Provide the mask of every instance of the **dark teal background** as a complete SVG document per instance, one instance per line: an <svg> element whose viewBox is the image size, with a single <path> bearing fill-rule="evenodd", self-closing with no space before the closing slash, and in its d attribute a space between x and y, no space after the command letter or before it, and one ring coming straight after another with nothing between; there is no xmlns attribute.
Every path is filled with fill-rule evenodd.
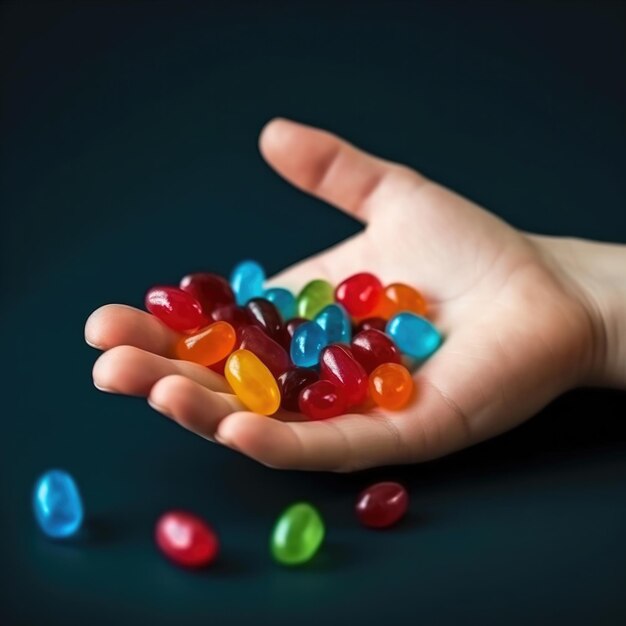
<svg viewBox="0 0 626 626"><path fill-rule="evenodd" d="M1 284L3 365L0 446L0 621L1 625L219 624L535 624L626 624L626 398L620 392L580 391L562 398L517 431L441 461L415 467L382 469L349 476L273 471L185 432L138 400L104 395L91 386L91 366L97 355L82 342L83 323L91 310L110 300L140 305L146 288L203 268L225 273L242 257L258 258L272 272L344 238L360 228L354 221L289 188L264 165L256 149L258 131L271 116L284 115L331 129L371 151L411 165L480 202L522 229L626 242L625 8L623 3L337 2L90 2L4 3L0 8L1 115L0 138ZM196 575L171 567L152 546L155 517L169 507L186 507L207 517L221 534L223 553L216 567ZM30 511L30 490L38 474L52 465L69 469L80 483L89 517L84 534L67 545L46 541L35 526ZM328 542L308 568L287 571L271 563L266 544L273 521L282 508L298 498L316 503L328 523ZM356 493L375 479L400 479L410 488L411 516L394 531L375 533L359 528L351 511Z"/></svg>

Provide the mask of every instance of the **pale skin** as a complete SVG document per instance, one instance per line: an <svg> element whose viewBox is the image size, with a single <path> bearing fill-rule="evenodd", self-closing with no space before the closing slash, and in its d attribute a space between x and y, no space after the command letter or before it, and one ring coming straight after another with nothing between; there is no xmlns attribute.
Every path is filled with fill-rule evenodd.
<svg viewBox="0 0 626 626"><path fill-rule="evenodd" d="M310 470L349 471L380 465L420 462L448 454L516 427L566 390L585 385L626 388L626 246L536 236L522 233L485 210L406 167L368 155L328 132L277 118L260 133L260 150L267 163L290 183L364 222L364 230L350 239L275 276L270 283L297 291L309 280L324 277L334 285L355 272L371 270L385 283L402 282L418 287L429 300L433 320L445 335L444 346L414 374L417 392L414 401L399 413L376 410L363 414L349 414L323 421L306 421L302 416L282 411L268 418L245 410L222 377L204 367L170 358L177 335L148 313L122 305L105 305L90 316L85 329L86 342L103 351L93 369L94 384L103 391L145 397L154 409L188 429L272 467Z"/></svg>

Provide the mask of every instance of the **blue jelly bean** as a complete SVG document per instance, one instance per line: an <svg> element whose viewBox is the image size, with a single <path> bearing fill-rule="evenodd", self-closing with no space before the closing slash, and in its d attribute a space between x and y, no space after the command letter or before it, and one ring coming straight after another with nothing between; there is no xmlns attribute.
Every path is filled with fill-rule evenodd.
<svg viewBox="0 0 626 626"><path fill-rule="evenodd" d="M389 320L386 327L386 332L394 341L399 349L405 354L418 359L425 359L435 352L441 344L442 338L438 330L425 318L415 314L407 312L403 312L396 315Z"/></svg>
<svg viewBox="0 0 626 626"><path fill-rule="evenodd" d="M284 321L286 321L294 317L296 313L296 300L294 295L289 290L282 288L270 288L265 291L264 297L275 305Z"/></svg>
<svg viewBox="0 0 626 626"><path fill-rule="evenodd" d="M344 308L338 304L330 304L325 307L313 320L326 331L328 343L350 343L352 332L351 322Z"/></svg>
<svg viewBox="0 0 626 626"><path fill-rule="evenodd" d="M250 299L262 296L264 290L265 272L261 265L255 261L249 260L245 260L236 265L231 273L230 280L231 287L235 295L237 304L241 306L245 305Z"/></svg>
<svg viewBox="0 0 626 626"><path fill-rule="evenodd" d="M55 469L46 472L36 481L33 497L33 504L35 517L42 531L51 538L64 538L75 534L81 526L83 519L83 507L81 497L76 484L71 475L62 470Z"/></svg>
<svg viewBox="0 0 626 626"><path fill-rule="evenodd" d="M315 367L319 362L320 352L328 343L328 339L325 331L316 322L305 322L296 329L292 338L290 349L291 359L296 366L303 367Z"/></svg>

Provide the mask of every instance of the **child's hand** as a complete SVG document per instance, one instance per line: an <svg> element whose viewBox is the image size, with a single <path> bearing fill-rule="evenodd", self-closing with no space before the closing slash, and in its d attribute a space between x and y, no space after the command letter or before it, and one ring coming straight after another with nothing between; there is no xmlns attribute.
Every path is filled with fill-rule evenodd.
<svg viewBox="0 0 626 626"><path fill-rule="evenodd" d="M363 232L335 248L292 267L270 282L297 291L310 279L322 277L335 284L357 271L371 270L385 282L405 282L423 291L431 305L432 317L446 338L441 349L415 373L417 397L405 411L346 415L323 421L302 421L302 416L281 412L270 418L245 411L222 377L199 365L169 359L176 335L150 314L124 306L110 305L95 311L86 324L86 340L105 352L96 362L93 373L95 385L104 391L147 396L151 406L191 430L274 467L345 471L377 465L420 461L437 457L503 432L527 419L561 392L583 383L625 384L619 372L617 353L609 355L606 317L599 313L608 301L600 285L613 279L603 275L587 279L595 263L601 271L616 266L610 255L624 254L620 248L526 236L477 206L407 168L369 156L328 133L281 119L268 124L260 137L261 152L270 165L293 184L351 214L367 225ZM604 251L604 264L596 263L596 248ZM585 259L585 275L574 265Z"/></svg>

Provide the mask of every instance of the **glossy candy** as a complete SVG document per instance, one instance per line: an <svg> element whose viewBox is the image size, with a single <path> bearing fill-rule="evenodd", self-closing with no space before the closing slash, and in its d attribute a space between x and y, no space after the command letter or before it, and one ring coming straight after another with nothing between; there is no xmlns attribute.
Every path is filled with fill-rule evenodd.
<svg viewBox="0 0 626 626"><path fill-rule="evenodd" d="M313 420L322 420L337 416L345 413L348 407L346 397L342 388L333 382L326 380L319 380L306 387L301 391L298 403L299 409L304 415Z"/></svg>
<svg viewBox="0 0 626 626"><path fill-rule="evenodd" d="M441 344L442 338L437 329L426 319L413 313L403 312L396 315L389 320L386 330L387 334L392 338L399 349L404 353L412 357L419 359L425 359L436 351Z"/></svg>
<svg viewBox="0 0 626 626"><path fill-rule="evenodd" d="M253 322L262 328L266 333L270 337L279 343L284 344L284 340L286 333L281 316L275 305L265 298L253 298L247 303L245 308L247 309Z"/></svg>
<svg viewBox="0 0 626 626"><path fill-rule="evenodd" d="M146 293L145 300L146 309L170 328L180 332L194 332L207 324L207 319L204 315L200 303L192 295L176 287L166 287L159 286L151 289Z"/></svg>
<svg viewBox="0 0 626 626"><path fill-rule="evenodd" d="M378 305L375 310L375 314L386 319L402 311L409 312L424 316L427 310L427 306L426 301L419 291L408 285L400 283L393 283L386 287Z"/></svg>
<svg viewBox="0 0 626 626"><path fill-rule="evenodd" d="M241 341L239 348L247 350L256 355L267 367L276 378L277 378L290 367L290 360L286 351L283 347L268 336L259 326L254 325L243 328L241 332Z"/></svg>
<svg viewBox="0 0 626 626"><path fill-rule="evenodd" d="M322 544L325 533L324 523L317 509L311 505L303 502L294 504L285 510L278 519L272 532L270 544L271 551L275 560L284 565L299 565L307 562L316 554Z"/></svg>
<svg viewBox="0 0 626 626"><path fill-rule="evenodd" d="M235 296L237 304L244 305L252 298L261 297L264 291L265 273L261 265L255 261L249 260L245 260L236 265L231 274L230 279L230 284Z"/></svg>
<svg viewBox="0 0 626 626"><path fill-rule="evenodd" d="M292 362L297 366L302 367L313 367L318 364L321 350L327 345L328 341L325 331L315 322L306 322L297 328L292 338L290 349L290 354Z"/></svg>
<svg viewBox="0 0 626 626"><path fill-rule="evenodd" d="M335 298L353 317L363 317L372 313L378 304L383 292L383 288L382 284L378 278L372 274L367 272L362 272L349 277L337 286L335 293Z"/></svg>
<svg viewBox="0 0 626 626"><path fill-rule="evenodd" d="M364 330L368 330L373 329L385 332L387 321L387 319L380 317L370 317L361 320L356 327L355 334L356 334Z"/></svg>
<svg viewBox="0 0 626 626"><path fill-rule="evenodd" d="M45 472L36 482L33 495L33 507L36 520L42 531L48 536L54 538L66 538L76 533L81 526L83 519L83 507L81 497L76 484L71 475L65 471L56 469Z"/></svg>
<svg viewBox="0 0 626 626"><path fill-rule="evenodd" d="M364 369L353 356L347 347L338 344L334 344L323 348L320 357L320 372L321 378L332 382L342 389L349 407L356 406L365 400L368 390L368 378Z"/></svg>
<svg viewBox="0 0 626 626"><path fill-rule="evenodd" d="M382 332L374 329L370 329L359 332L353 339L351 346L351 351L354 357L364 368L369 375L375 368L384 363L401 363L401 353L391 339Z"/></svg>
<svg viewBox="0 0 626 626"><path fill-rule="evenodd" d="M294 317L296 310L296 298L289 290L282 288L270 288L265 291L264 297L272 303L276 307L284 321Z"/></svg>
<svg viewBox="0 0 626 626"><path fill-rule="evenodd" d="M309 321L305 318L296 317L287 321L285 327L289 336L289 337L293 337L296 329L303 324Z"/></svg>
<svg viewBox="0 0 626 626"><path fill-rule="evenodd" d="M341 305L335 304L329 304L315 316L314 321L326 331L328 343L349 343L351 338L352 330L350 320L345 310Z"/></svg>
<svg viewBox="0 0 626 626"><path fill-rule="evenodd" d="M216 558L219 548L218 540L214 531L201 518L188 512L175 510L166 513L158 519L155 530L155 539L159 548L170 560L184 567L197 568L204 566L212 562Z"/></svg>
<svg viewBox="0 0 626 626"><path fill-rule="evenodd" d="M334 291L332 285L327 281L319 279L308 282L297 297L297 312L298 316L308 319L312 319L326 306L334 302Z"/></svg>
<svg viewBox="0 0 626 626"><path fill-rule="evenodd" d="M369 378L369 382L370 396L375 403L383 408L391 410L398 410L404 408L410 401L414 392L414 381L409 371L402 365L395 363L383 363L373 370Z"/></svg>
<svg viewBox="0 0 626 626"><path fill-rule="evenodd" d="M295 412L300 411L299 401L300 393L306 388L319 380L319 376L315 370L307 368L293 367L282 373L278 379L278 384L281 396L281 407L286 410Z"/></svg>
<svg viewBox="0 0 626 626"><path fill-rule="evenodd" d="M248 310L233 304L234 305L225 305L214 310L211 314L211 319L214 321L221 321L228 322L236 331L239 341L241 337L241 332L243 328L254 323Z"/></svg>
<svg viewBox="0 0 626 626"><path fill-rule="evenodd" d="M236 345L236 334L234 328L227 322L220 321L213 323L196 334L182 337L176 344L175 353L178 359L190 361L206 366L212 365L227 357Z"/></svg>
<svg viewBox="0 0 626 626"><path fill-rule="evenodd" d="M235 299L234 294L227 280L219 275L211 273L192 273L182 278L180 282L180 288L197 299L205 316L209 316L213 310L219 307L235 303Z"/></svg>
<svg viewBox="0 0 626 626"><path fill-rule="evenodd" d="M231 387L242 403L251 411L265 415L271 415L278 410L280 403L280 393L275 379L270 370L261 361L257 356L248 350L238 349L230 355L225 366L225 376Z"/></svg>
<svg viewBox="0 0 626 626"><path fill-rule="evenodd" d="M366 489L358 496L355 508L358 519L366 526L374 528L382 528L391 526L399 521L406 514L408 507L408 494L405 488L397 482L381 482L372 485Z"/></svg>

